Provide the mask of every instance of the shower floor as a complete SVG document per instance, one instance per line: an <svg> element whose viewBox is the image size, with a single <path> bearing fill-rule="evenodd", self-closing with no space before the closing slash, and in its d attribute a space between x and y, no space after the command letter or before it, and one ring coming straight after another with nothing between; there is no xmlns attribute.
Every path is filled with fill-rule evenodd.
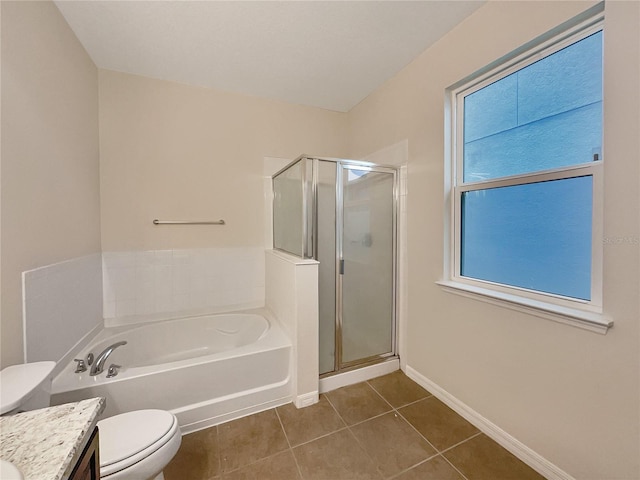
<svg viewBox="0 0 640 480"><path fill-rule="evenodd" d="M370 479L427 480L455 480L544 479L540 475L478 430L399 371L322 394L318 404L299 410L289 404L183 436L181 449L165 470L165 480L259 479L264 480L310 479L333 480Z"/></svg>

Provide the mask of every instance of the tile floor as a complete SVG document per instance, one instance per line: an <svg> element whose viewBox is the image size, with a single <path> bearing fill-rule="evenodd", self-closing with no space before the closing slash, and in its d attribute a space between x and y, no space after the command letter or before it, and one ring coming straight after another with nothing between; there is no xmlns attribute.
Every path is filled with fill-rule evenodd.
<svg viewBox="0 0 640 480"><path fill-rule="evenodd" d="M298 410L292 403L184 436L180 450L164 471L166 480L236 480L245 479L268 480L336 480L371 479L427 480L538 480L543 478L399 371L369 381L346 387L321 395L318 404Z"/></svg>

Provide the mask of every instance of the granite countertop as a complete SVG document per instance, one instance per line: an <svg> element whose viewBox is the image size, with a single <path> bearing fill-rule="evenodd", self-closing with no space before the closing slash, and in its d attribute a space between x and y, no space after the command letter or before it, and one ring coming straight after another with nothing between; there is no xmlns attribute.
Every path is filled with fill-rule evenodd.
<svg viewBox="0 0 640 480"><path fill-rule="evenodd" d="M94 398L87 400L26 412L11 416L0 417L0 458L9 461L19 468L26 480L64 480L70 475L90 436L97 423L99 414L105 409L105 398Z"/></svg>

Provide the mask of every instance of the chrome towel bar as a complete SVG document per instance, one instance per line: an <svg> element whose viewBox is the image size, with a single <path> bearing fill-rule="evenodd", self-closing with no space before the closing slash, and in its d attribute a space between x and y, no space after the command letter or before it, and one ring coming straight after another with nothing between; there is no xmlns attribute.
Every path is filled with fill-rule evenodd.
<svg viewBox="0 0 640 480"><path fill-rule="evenodd" d="M152 223L155 225L224 225L227 223L223 219L215 221L178 221L162 220L154 219Z"/></svg>

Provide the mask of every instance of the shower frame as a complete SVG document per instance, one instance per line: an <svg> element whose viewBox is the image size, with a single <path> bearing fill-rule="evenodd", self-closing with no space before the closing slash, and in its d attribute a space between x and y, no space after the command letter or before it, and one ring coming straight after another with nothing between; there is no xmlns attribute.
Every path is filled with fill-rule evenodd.
<svg viewBox="0 0 640 480"><path fill-rule="evenodd" d="M330 162L336 164L335 199L335 340L334 370L320 374L320 379L397 358L398 344L397 334L398 330L398 226L398 184L399 172L397 167L364 161L338 158L312 156L303 154L272 175L273 190L275 194L275 178L301 162L302 178L302 244L300 250L304 259L318 259L318 178L319 162ZM374 355L343 363L342 339L343 327L343 273L341 273L341 264L343 260L344 218L343 171L348 169L386 173L393 175L392 202L392 269L391 348L389 352ZM275 214L273 221L274 242L273 249L300 256L294 252L279 248L275 244Z"/></svg>

